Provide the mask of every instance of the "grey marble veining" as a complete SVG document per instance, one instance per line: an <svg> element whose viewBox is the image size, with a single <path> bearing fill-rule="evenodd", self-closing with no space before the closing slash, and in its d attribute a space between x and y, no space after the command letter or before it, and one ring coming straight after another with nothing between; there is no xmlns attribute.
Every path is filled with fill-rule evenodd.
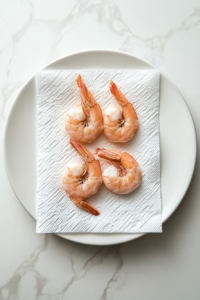
<svg viewBox="0 0 200 300"><path fill-rule="evenodd" d="M6 285L1 288L1 293L4 299L13 299L19 295L20 291L20 290L23 285L23 278L25 278L29 276L29 278L31 277L30 281L32 284L33 280L35 284L35 289L36 295L40 295L43 287L46 283L44 278L39 274L35 268L35 266L39 258L39 256L42 252L46 250L48 243L48 237L46 236L41 246L37 247L29 258L21 263L21 264L14 273L10 280L8 281Z"/></svg>
<svg viewBox="0 0 200 300"><path fill-rule="evenodd" d="M84 41L84 35L87 36L88 34L87 30L81 30L82 20L90 19L90 26L97 23L100 27L103 23L111 37L114 35L119 37L117 49L137 55L159 66L164 57L163 57L166 44L173 35L183 31L187 31L200 24L200 7L193 8L193 13L189 14L187 18L182 20L178 27L172 27L166 34L151 36L147 38L140 37L137 33L130 29L120 12L120 7L113 1L106 0L98 1L79 0L71 1L73 7L68 11L67 1L64 8L66 11L66 16L60 20L43 19L38 18L35 12L35 3L31 1L25 1L20 14L25 15L24 23L15 31L10 33L9 26L12 20L1 17L6 26L10 35L10 41L5 44L0 50L1 55L10 50L9 57L5 66L6 76L4 74L4 83L2 86L2 94L3 106L1 110L1 117L6 118L10 105L6 110L6 103L13 101L25 81L35 72L45 64L63 55L68 53L68 47L60 49L63 43L67 46L66 41L69 32L73 32L77 40ZM41 32L44 36L52 30L50 39L44 46L47 57L45 61L38 65L33 70L31 74L28 69L26 76L21 78L13 78L11 69L15 68L16 60L20 54L19 52L29 34L32 34L33 42L39 47L41 46L37 42L37 38L39 33L38 28L42 28ZM80 47L76 50L88 49L87 45L85 48ZM105 46L104 38L102 39L103 49ZM33 60L34 52L29 56Z"/></svg>
<svg viewBox="0 0 200 300"><path fill-rule="evenodd" d="M0 156L0 198L1 208L0 213L1 235L0 268L0 299L17 300L45 300L76 299L100 300L137 299L141 300L174 299L191 299L198 300L200 296L199 281L200 273L199 258L200 244L199 233L200 219L199 158L191 185L180 207L166 223L162 235L147 235L140 239L121 245L102 247L76 244L53 235L36 235L35 230L35 223L18 202L9 184L4 167L2 146ZM196 125L198 142L200 125L199 114L200 43L200 4L199 0L184 1L162 1L162 5L167 8L167 13L162 8L159 0L152 1L151 6L147 0L139 2L144 6L144 11L138 10L138 1L100 0L77 0L67 1L63 0L35 1L1 0L0 5L0 85L0 136L2 142L6 120L14 100L24 83L39 69L51 61L69 53L90 49L107 49L122 50L141 57L154 64L171 78L178 87L187 101ZM136 15L143 21L138 26L133 22ZM150 15L152 24L144 22Z"/></svg>
<svg viewBox="0 0 200 300"><path fill-rule="evenodd" d="M123 265L122 258L120 252L121 245L104 247L92 247L83 245L79 245L69 242L64 243L68 245L64 255L68 255L68 263L66 271L71 272L68 280L64 281L60 290L50 295L44 292L44 287L49 283L48 274L43 275L39 268L42 261L41 255L46 251L48 252L49 242L49 236L46 235L42 244L36 248L27 260L23 261L6 284L0 289L0 294L3 300L4 299L25 299L26 291L31 291L30 299L68 299L68 297L74 290L76 293L80 281L87 280L88 273L96 273L95 268L102 272L102 267L105 268L107 263L109 263L110 270L108 272L107 277L102 290L96 292L97 288L93 286L94 290L94 296L98 292L98 299L106 299L113 288L120 287L123 283L123 279L120 275L120 271ZM79 265L76 261L76 256L86 251L90 253L83 256L83 260ZM56 278L59 274L54 274ZM112 266L109 262L113 262ZM80 250L76 251L78 247ZM84 284L82 290L84 291ZM89 285L88 288L90 290Z"/></svg>

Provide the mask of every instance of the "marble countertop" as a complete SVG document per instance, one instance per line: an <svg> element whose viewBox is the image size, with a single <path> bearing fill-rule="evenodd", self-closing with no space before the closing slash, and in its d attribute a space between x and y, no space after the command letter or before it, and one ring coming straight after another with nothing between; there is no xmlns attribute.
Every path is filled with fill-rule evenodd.
<svg viewBox="0 0 200 300"><path fill-rule="evenodd" d="M187 193L178 209L164 225L162 234L149 234L137 240L120 245L103 247L77 244L60 238L52 234L36 234L34 221L23 208L17 199L10 185L5 171L3 157L3 141L5 125L11 106L24 83L39 69L48 63L60 57L74 52L91 49L106 49L121 50L143 58L153 64L167 75L176 85L185 99L192 114L196 127L198 143L200 138L200 83L200 0L185 1L133 0L37 0L33 1L29 0L0 0L0 7L0 132L1 141L0 154L0 220L1 228L0 273L0 299L29 299L46 300L77 299L99 300L124 299L154 300L159 299L190 299L195 300L200 299L200 262L199 258L200 248L200 186L199 161L198 157L193 179Z"/></svg>

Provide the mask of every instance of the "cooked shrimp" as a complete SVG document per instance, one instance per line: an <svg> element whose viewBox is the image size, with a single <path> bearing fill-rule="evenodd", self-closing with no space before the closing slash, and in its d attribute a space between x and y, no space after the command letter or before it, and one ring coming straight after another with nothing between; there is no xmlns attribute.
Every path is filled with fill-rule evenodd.
<svg viewBox="0 0 200 300"><path fill-rule="evenodd" d="M113 81L111 81L110 84L110 90L118 102L121 106L122 107L120 107L116 105L107 108L104 115L104 132L108 139L112 142L126 142L130 140L135 134L138 128L138 119L135 111L132 105L117 87Z"/></svg>
<svg viewBox="0 0 200 300"><path fill-rule="evenodd" d="M99 157L107 159L110 165L103 173L103 181L106 187L111 191L118 194L127 194L131 192L137 188L140 184L142 179L142 174L139 166L136 160L131 156L125 152L124 153L116 151L104 149L97 148L97 154Z"/></svg>
<svg viewBox="0 0 200 300"><path fill-rule="evenodd" d="M93 95L89 92L87 88L83 82L81 76L79 75L76 80L79 87L81 91L81 105L77 105L72 108L68 112L65 117L65 128L68 133L70 137L77 141L85 143L87 142L89 143L96 139L97 136L102 132L103 128L103 119L102 112L100 107L97 103Z"/></svg>
<svg viewBox="0 0 200 300"><path fill-rule="evenodd" d="M80 208L94 215L100 215L99 211L90 204L84 201L87 198L95 194L96 194L102 183L102 176L99 161L95 160L94 156L90 152L89 150L84 147L78 142L70 139L70 143L81 156L84 160L82 164L74 163L69 163L66 167L62 179L63 187L70 198L75 205Z"/></svg>

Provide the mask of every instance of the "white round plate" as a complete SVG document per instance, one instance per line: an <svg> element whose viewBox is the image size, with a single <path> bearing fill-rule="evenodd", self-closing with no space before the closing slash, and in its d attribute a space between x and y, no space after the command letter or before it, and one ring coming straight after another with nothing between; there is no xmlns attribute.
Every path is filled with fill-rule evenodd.
<svg viewBox="0 0 200 300"><path fill-rule="evenodd" d="M196 138L194 126L192 118L188 108L182 96L178 90L170 80L165 75L161 74L160 93L160 133L161 155L161 186L162 208L162 222L166 221L175 210L183 198L191 181L194 169L196 157ZM35 76L33 76L24 86L15 101L8 118L5 133L5 163L8 176L13 189L21 203L30 215L36 219L36 207L35 203L36 199L36 95ZM47 70L73 69L156 69L147 62L128 54L120 52L99 50L100 51L89 51L77 53L64 57L50 64L43 69ZM57 234L66 239L86 244L101 245L115 244L125 242L139 237L143 234Z"/></svg>

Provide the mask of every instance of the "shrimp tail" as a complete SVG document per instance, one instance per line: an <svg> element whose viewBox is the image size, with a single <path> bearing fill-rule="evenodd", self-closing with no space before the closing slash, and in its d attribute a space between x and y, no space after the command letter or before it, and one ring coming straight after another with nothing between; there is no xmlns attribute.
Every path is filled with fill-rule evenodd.
<svg viewBox="0 0 200 300"><path fill-rule="evenodd" d="M81 201L77 206L82 209L96 216L101 214L100 213L95 207L94 207L90 204L84 201Z"/></svg>
<svg viewBox="0 0 200 300"><path fill-rule="evenodd" d="M116 84L112 81L110 83L110 90L111 92L114 96L118 102L122 107L127 105L129 103L128 101L121 91L117 88Z"/></svg>
<svg viewBox="0 0 200 300"><path fill-rule="evenodd" d="M72 202L78 207L96 216L99 215L100 215L100 213L95 207L88 203L84 201L80 198L71 198Z"/></svg>
<svg viewBox="0 0 200 300"><path fill-rule="evenodd" d="M92 106L93 108L96 103L95 99L94 98L90 92L88 90L86 86L83 82L81 76L80 74L76 79L78 87L81 89L81 96L82 94L81 100L81 104L85 114L86 114L87 117L89 117L90 111L90 109Z"/></svg>
<svg viewBox="0 0 200 300"><path fill-rule="evenodd" d="M118 169L119 173L120 176L124 176L126 175L126 171L124 167L122 166L121 161L121 155L119 154L103 148L97 148L96 152L98 156L102 158L107 159L109 164L112 165Z"/></svg>
<svg viewBox="0 0 200 300"><path fill-rule="evenodd" d="M83 146L83 145L76 141L72 139L70 139L70 143L75 149L78 153L80 155L84 158L83 159L89 163L90 163L95 160L95 159L91 152Z"/></svg>
<svg viewBox="0 0 200 300"><path fill-rule="evenodd" d="M78 74L78 77L76 79L78 87L81 88L81 85L83 85L82 79L80 74L79 76Z"/></svg>
<svg viewBox="0 0 200 300"><path fill-rule="evenodd" d="M110 160L120 161L121 159L121 155L117 153L113 152L115 151L104 149L106 148L97 148L96 151L97 155L102 158Z"/></svg>
<svg viewBox="0 0 200 300"><path fill-rule="evenodd" d="M88 103L89 105L91 101L90 100L90 96L89 92L87 88L83 82L81 76L82 75L79 75L76 80L77 82L78 87L81 89L82 96L88 101Z"/></svg>

